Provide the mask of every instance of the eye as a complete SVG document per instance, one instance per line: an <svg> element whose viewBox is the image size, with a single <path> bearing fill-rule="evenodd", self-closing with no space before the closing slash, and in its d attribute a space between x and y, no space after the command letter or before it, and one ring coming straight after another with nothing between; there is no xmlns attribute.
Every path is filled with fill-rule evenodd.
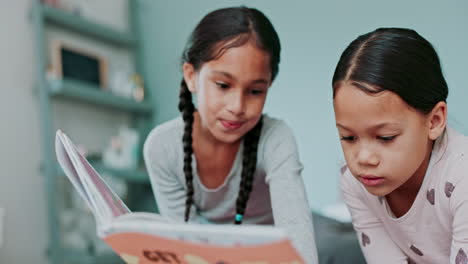
<svg viewBox="0 0 468 264"><path fill-rule="evenodd" d="M356 137L354 136L341 136L340 140L344 141L351 142L356 140Z"/></svg>
<svg viewBox="0 0 468 264"><path fill-rule="evenodd" d="M391 142L397 137L395 136L378 136L377 138L382 141L386 143Z"/></svg>
<svg viewBox="0 0 468 264"><path fill-rule="evenodd" d="M251 89L250 92L250 94L255 95L260 95L264 93L264 91L260 89Z"/></svg>
<svg viewBox="0 0 468 264"><path fill-rule="evenodd" d="M229 88L229 85L223 82L215 82L217 86L221 89L225 89Z"/></svg>

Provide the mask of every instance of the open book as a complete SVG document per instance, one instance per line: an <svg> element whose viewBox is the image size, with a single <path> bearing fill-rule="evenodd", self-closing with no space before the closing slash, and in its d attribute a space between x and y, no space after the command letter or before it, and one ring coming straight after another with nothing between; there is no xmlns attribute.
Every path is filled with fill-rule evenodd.
<svg viewBox="0 0 468 264"><path fill-rule="evenodd" d="M304 262L292 245L284 230L272 226L196 224L170 221L162 216L154 213L131 212L121 199L113 192L96 171L80 153L68 137L59 130L56 135L55 147L58 161L65 173L94 215L96 222L98 236L106 242L126 263L133 264L222 264L232 264L236 263L251 264L299 264Z"/></svg>

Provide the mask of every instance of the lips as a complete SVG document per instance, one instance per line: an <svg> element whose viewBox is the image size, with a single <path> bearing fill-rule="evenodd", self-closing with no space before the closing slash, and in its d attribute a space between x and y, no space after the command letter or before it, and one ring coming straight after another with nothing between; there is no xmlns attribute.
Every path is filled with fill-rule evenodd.
<svg viewBox="0 0 468 264"><path fill-rule="evenodd" d="M240 128L243 124L245 122L239 121L233 121L225 120L221 120L221 125L222 123L223 127L229 130L234 130Z"/></svg>
<svg viewBox="0 0 468 264"><path fill-rule="evenodd" d="M362 183L367 186L376 186L381 184L384 182L384 178L383 177L379 177L372 175L360 175L359 178Z"/></svg>

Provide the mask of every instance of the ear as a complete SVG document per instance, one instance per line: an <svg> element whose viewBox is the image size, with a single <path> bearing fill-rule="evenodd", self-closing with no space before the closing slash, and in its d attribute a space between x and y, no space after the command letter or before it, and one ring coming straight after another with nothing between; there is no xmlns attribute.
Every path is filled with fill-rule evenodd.
<svg viewBox="0 0 468 264"><path fill-rule="evenodd" d="M438 102L434 107L429 114L428 118L428 122L429 132L428 134L430 139L433 140L437 139L443 132L446 126L447 116L447 104L444 102Z"/></svg>
<svg viewBox="0 0 468 264"><path fill-rule="evenodd" d="M195 93L196 93L196 77L197 73L195 70L194 66L190 63L185 62L183 65L183 74L185 82L190 92Z"/></svg>

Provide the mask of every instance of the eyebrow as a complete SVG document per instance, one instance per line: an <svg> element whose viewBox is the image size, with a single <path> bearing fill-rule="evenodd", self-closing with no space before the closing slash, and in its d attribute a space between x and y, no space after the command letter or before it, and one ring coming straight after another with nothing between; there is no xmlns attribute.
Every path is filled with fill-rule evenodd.
<svg viewBox="0 0 468 264"><path fill-rule="evenodd" d="M214 71L215 74L219 74L224 76L230 79L236 80L236 78L231 74L227 72L221 71ZM257 79L251 82L252 83L261 83L268 84L268 81L264 79Z"/></svg>
<svg viewBox="0 0 468 264"><path fill-rule="evenodd" d="M374 129L375 130L380 129L387 126L395 126L399 125L399 123L393 122L385 122L381 123L371 127L370 129ZM336 122L336 126L343 129L350 131L351 131L351 129L341 124L337 123Z"/></svg>

